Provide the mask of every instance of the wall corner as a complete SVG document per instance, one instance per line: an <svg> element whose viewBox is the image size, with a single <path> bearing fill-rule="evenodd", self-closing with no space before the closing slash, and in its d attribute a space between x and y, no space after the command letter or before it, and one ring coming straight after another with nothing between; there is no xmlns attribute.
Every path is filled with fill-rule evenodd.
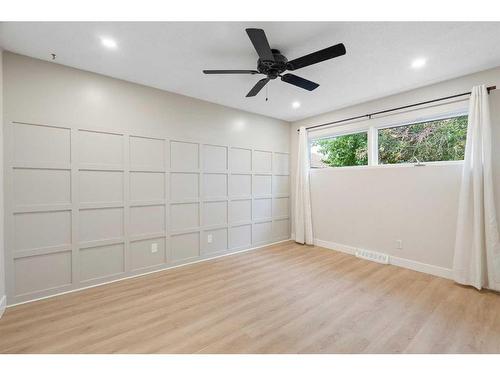
<svg viewBox="0 0 500 375"><path fill-rule="evenodd" d="M3 97L3 49L0 47L0 318L2 315L6 306L6 290L5 267L5 255L4 232L4 181L3 170L4 172L3 163L4 157L3 121L4 114Z"/></svg>

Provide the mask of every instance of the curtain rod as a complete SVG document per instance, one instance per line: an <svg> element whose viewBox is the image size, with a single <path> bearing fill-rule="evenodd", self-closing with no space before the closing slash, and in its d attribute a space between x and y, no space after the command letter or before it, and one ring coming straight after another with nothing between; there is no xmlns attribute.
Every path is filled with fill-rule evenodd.
<svg viewBox="0 0 500 375"><path fill-rule="evenodd" d="M432 103L436 102L455 98L463 96L470 95L472 92L464 92L466 93L457 94L449 96L425 101L407 105L393 108L379 111L370 113L363 115L356 116L322 124L306 127L306 130L314 129L316 128L333 125L349 121L365 118L371 119L372 116L383 114L399 110ZM496 86L488 86L487 89L488 95L492 90L496 90ZM298 128L297 131L301 131Z"/></svg>

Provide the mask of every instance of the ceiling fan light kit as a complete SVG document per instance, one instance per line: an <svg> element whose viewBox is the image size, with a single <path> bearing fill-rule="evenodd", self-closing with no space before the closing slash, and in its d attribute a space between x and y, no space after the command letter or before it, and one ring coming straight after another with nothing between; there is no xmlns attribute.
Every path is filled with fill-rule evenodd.
<svg viewBox="0 0 500 375"><path fill-rule="evenodd" d="M311 91L317 88L319 84L290 73L283 74L284 72L297 70L320 62L344 55L346 54L345 46L341 43L309 54L290 61L276 49L271 49L265 33L263 29L248 28L246 31L259 57L257 64L257 70L202 70L206 74L261 74L267 77L258 81L245 97L253 97L257 95L264 86L270 81L279 77L283 82L291 84L306 90Z"/></svg>

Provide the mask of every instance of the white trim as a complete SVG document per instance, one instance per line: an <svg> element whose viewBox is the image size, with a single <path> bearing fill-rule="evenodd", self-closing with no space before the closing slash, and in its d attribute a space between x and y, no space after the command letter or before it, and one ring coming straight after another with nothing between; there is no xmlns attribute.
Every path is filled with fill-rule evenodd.
<svg viewBox="0 0 500 375"><path fill-rule="evenodd" d="M317 239L314 240L314 245L316 246L323 247L327 249L339 251L350 255L355 255L355 253L357 249L354 247L337 243Z"/></svg>
<svg viewBox="0 0 500 375"><path fill-rule="evenodd" d="M11 304L5 306L6 296L3 297L2 302L4 305L4 309L7 307L11 307L21 305L28 303L46 299L62 295L76 292L125 280L140 277L151 274L155 273L169 270L193 264L228 256L255 250L292 240L290 239L286 239L279 241L261 245L260 246L244 249L232 252L229 252L211 257L206 257L202 259L197 259L187 263L172 265L151 271L137 274L101 283L95 284L89 286L58 293L17 303ZM0 309L0 317L2 312Z"/></svg>
<svg viewBox="0 0 500 375"><path fill-rule="evenodd" d="M418 167L438 167L442 166L463 165L464 161L462 160L451 160L447 161L442 161L422 162L423 165L419 166L415 163L406 163L388 164L366 165L354 166L332 167L311 167L310 170L313 171L336 171L355 170L374 169L397 168L410 168L418 166Z"/></svg>
<svg viewBox="0 0 500 375"><path fill-rule="evenodd" d="M424 263L409 259L397 257L389 255L389 264L408 269L448 279L452 279L452 270L444 267ZM332 250L339 251L351 255L355 255L357 248L353 246L326 241L315 238L314 243L317 246Z"/></svg>
<svg viewBox="0 0 500 375"><path fill-rule="evenodd" d="M6 295L5 295L0 298L0 319L5 311L6 307Z"/></svg>
<svg viewBox="0 0 500 375"><path fill-rule="evenodd" d="M367 148L368 156L368 166L375 166L379 165L378 142L378 130L374 127L373 126L368 129L368 144Z"/></svg>
<svg viewBox="0 0 500 375"><path fill-rule="evenodd" d="M416 271L425 273L444 278L452 280L452 270L444 267L428 264L408 259L398 257L390 256L390 264L400 267L410 269Z"/></svg>

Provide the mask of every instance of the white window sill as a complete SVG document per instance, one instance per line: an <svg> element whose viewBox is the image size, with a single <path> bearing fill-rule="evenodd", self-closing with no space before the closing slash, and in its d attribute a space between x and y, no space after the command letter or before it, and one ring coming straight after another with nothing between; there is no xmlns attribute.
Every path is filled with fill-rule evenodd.
<svg viewBox="0 0 500 375"><path fill-rule="evenodd" d="M426 162L422 162L423 165L418 165L415 163L388 164L375 165L373 166L368 165L358 166L336 167L310 167L310 170L318 171L331 170L339 171L348 170L362 170L366 169L371 170L371 169L392 168L412 168L439 167L448 166L463 165L463 160L459 160L457 161L444 161Z"/></svg>

